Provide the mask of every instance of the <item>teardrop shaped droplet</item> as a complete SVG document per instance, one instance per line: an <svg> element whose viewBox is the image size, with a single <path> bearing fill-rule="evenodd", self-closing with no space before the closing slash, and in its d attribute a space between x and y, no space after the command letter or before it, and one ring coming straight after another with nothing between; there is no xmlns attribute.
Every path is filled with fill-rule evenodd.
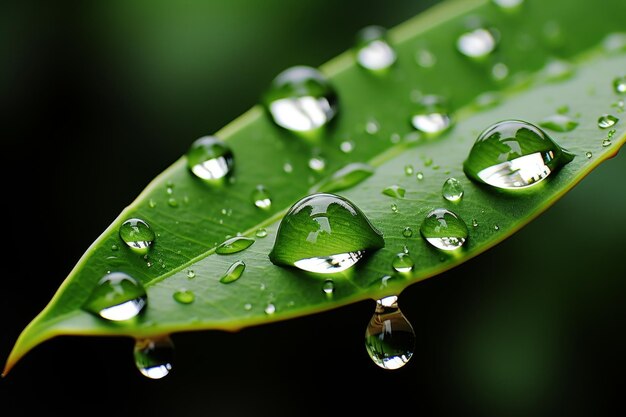
<svg viewBox="0 0 626 417"><path fill-rule="evenodd" d="M468 237L468 229L464 221L457 215L451 211L443 208L437 208L428 213L420 227L420 233L430 244L439 249L447 251L455 250L459 248L464 244Z"/></svg>
<svg viewBox="0 0 626 417"><path fill-rule="evenodd" d="M242 275L244 271L246 266L243 261L240 260L233 263L227 270L223 276L219 280L221 283L226 284L233 282L239 279Z"/></svg>
<svg viewBox="0 0 626 417"><path fill-rule="evenodd" d="M448 178L444 183L442 187L442 195L445 199L449 201L454 202L461 200L464 194L464 190L462 184L458 179L454 178Z"/></svg>
<svg viewBox="0 0 626 417"><path fill-rule="evenodd" d="M142 375L151 379L160 379L168 375L172 369L174 361L174 347L173 343L169 337L165 336L158 338L154 338L136 339L134 349L134 357L136 366Z"/></svg>
<svg viewBox="0 0 626 417"><path fill-rule="evenodd" d="M502 189L520 189L538 184L552 173L571 161L574 156L557 145L542 129L527 122L516 120L504 120L489 127L480 134L472 148L468 157L464 163L464 171L470 179Z"/></svg>
<svg viewBox="0 0 626 417"><path fill-rule="evenodd" d="M492 54L498 43L498 35L494 30L484 27L474 27L458 37L456 44L457 50L463 55L475 61L483 61L488 56ZM475 26L479 23L476 22L471 25Z"/></svg>
<svg viewBox="0 0 626 417"><path fill-rule="evenodd" d="M222 179L232 172L234 165L234 156L229 146L225 143L214 137L210 136L206 136L200 138L193 142L187 153L187 164L190 171L197 177L207 182L214 182Z"/></svg>
<svg viewBox="0 0 626 417"><path fill-rule="evenodd" d="M215 253L222 255L238 253L246 249L252 245L256 241L252 238L241 236L237 236L232 238L228 239L215 248Z"/></svg>
<svg viewBox="0 0 626 417"><path fill-rule="evenodd" d="M373 227L361 210L345 198L333 194L318 193L303 198L292 206L281 221L274 246L269 256L273 264L292 266L311 272L320 273L333 273L345 270L359 261L366 252L376 250L384 246L384 241L380 232Z"/></svg>
<svg viewBox="0 0 626 417"><path fill-rule="evenodd" d="M416 106L411 117L411 125L420 132L430 137L438 136L448 130L452 125L452 119L447 106L446 101L443 97L432 95L427 95L422 98Z"/></svg>
<svg viewBox="0 0 626 417"><path fill-rule="evenodd" d="M322 291L328 296L332 296L335 288L334 281L330 279L326 279L328 280L325 280L322 286Z"/></svg>
<svg viewBox="0 0 626 417"><path fill-rule="evenodd" d="M539 126L553 131L560 132L566 132L573 131L579 124L577 121L563 114L555 114L545 118L539 122Z"/></svg>
<svg viewBox="0 0 626 417"><path fill-rule="evenodd" d="M405 365L413 355L415 346L415 333L410 323L403 314L399 308L397 302L397 296L390 296L377 300L375 311L367 327L365 334L365 347L370 357L376 365L384 369L392 370L397 369Z"/></svg>
<svg viewBox="0 0 626 417"><path fill-rule="evenodd" d="M108 320L115 321L125 321L136 317L143 311L147 304L147 294L141 282L130 276L121 272L113 272L104 276L97 284L84 304L82 308L87 311Z"/></svg>
<svg viewBox="0 0 626 417"><path fill-rule="evenodd" d="M337 171L330 177L313 188L313 191L334 192L340 191L351 188L364 180L373 174L376 170L371 166L364 163L351 163Z"/></svg>
<svg viewBox="0 0 626 417"><path fill-rule="evenodd" d="M148 253L150 247L153 243L155 238L154 232L146 222L140 219L135 218L131 218L122 223L119 229L119 236L130 249L137 253L142 254Z"/></svg>
<svg viewBox="0 0 626 417"><path fill-rule="evenodd" d="M613 80L613 88L616 94L626 94L626 74L625 76L617 77Z"/></svg>
<svg viewBox="0 0 626 417"><path fill-rule="evenodd" d="M408 273L412 270L414 266L414 262L410 255L404 252L400 252L393 257L392 266L395 271L402 273Z"/></svg>
<svg viewBox="0 0 626 417"><path fill-rule="evenodd" d="M257 185L251 194L251 198L255 206L261 209L266 210L270 209L272 203L271 196L268 190L262 185Z"/></svg>
<svg viewBox="0 0 626 417"><path fill-rule="evenodd" d="M194 302L195 300L195 295L193 291L185 289L181 289L174 292L172 296L175 301L181 304L190 304Z"/></svg>
<svg viewBox="0 0 626 417"><path fill-rule="evenodd" d="M264 103L276 124L290 131L303 133L312 132L326 125L337 114L337 97L334 89L328 80L321 72L314 68L305 66L295 66L284 71L275 78L264 98Z"/></svg>
<svg viewBox="0 0 626 417"><path fill-rule="evenodd" d="M600 116L598 120L598 127L602 129L606 129L611 127L615 125L619 120L618 118L612 115L608 114L603 114L605 115Z"/></svg>
<svg viewBox="0 0 626 417"><path fill-rule="evenodd" d="M404 188L397 185L392 185L387 187L381 192L385 195L390 196L396 198L404 198L406 191Z"/></svg>
<svg viewBox="0 0 626 417"><path fill-rule="evenodd" d="M382 71L391 67L396 60L396 54L394 50L390 45L386 39L386 29L379 26L367 26L357 33L356 56L357 61L360 66L371 71Z"/></svg>

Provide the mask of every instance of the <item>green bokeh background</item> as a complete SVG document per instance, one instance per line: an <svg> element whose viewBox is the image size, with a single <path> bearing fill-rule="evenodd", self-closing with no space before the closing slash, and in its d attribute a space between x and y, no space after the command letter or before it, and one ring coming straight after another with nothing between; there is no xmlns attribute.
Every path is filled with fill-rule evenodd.
<svg viewBox="0 0 626 417"><path fill-rule="evenodd" d="M372 300L320 314L231 333L210 331L172 335L178 352L174 372L162 381L147 381L134 369L131 340L120 338L61 337L45 343L28 354L0 385L0 411L7 416L31 416L42 406L50 415L303 416L343 412L377 414L399 413L398 407L408 407L409 414L455 416L608 415L623 403L620 385L625 370L626 276L624 240L626 233L625 155L621 154L600 167L545 214L505 242L448 273L410 287L400 296L400 306L417 331L417 352L406 367L394 372L380 370L369 360L364 345L364 330L375 307ZM213 133L255 104L270 80L285 67L298 64L317 66L350 47L358 30L371 23L391 27L426 9L434 1L384 0L345 1L225 0L167 2L118 0L93 2L3 2L0 6L0 109L3 116L3 204L7 242L0 307L0 358L5 359L21 330L45 305L87 247L152 178L180 156L197 137Z"/></svg>

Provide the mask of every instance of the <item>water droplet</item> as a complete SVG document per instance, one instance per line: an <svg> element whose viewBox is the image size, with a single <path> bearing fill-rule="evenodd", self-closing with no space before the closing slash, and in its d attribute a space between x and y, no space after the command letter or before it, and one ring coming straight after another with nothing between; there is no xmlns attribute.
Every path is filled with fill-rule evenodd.
<svg viewBox="0 0 626 417"><path fill-rule="evenodd" d="M405 165L404 169L405 175L409 176L413 175L414 171L414 169L413 165Z"/></svg>
<svg viewBox="0 0 626 417"><path fill-rule="evenodd" d="M375 170L372 166L362 163L351 163L337 171L330 177L320 183L316 187L312 187L314 192L322 191L327 192L336 192L350 188L361 182L373 174Z"/></svg>
<svg viewBox="0 0 626 417"><path fill-rule="evenodd" d="M190 304L194 302L195 300L195 295L192 291L185 289L181 289L175 292L174 292L172 296L176 302L183 304Z"/></svg>
<svg viewBox="0 0 626 417"><path fill-rule="evenodd" d="M237 253L242 251L246 249L252 245L255 241L254 239L242 236L236 236L226 240L218 246L215 250L216 253L221 255Z"/></svg>
<svg viewBox="0 0 626 417"><path fill-rule="evenodd" d="M394 203L392 203L390 207L391 207L391 211L394 213L397 213L398 212L398 208L396 204Z"/></svg>
<svg viewBox="0 0 626 417"><path fill-rule="evenodd" d="M507 65L501 62L499 62L494 64L491 70L491 74L492 78L496 81L501 81L507 78L509 74L509 69Z"/></svg>
<svg viewBox="0 0 626 417"><path fill-rule="evenodd" d="M262 209L266 210L270 208L272 203L270 194L266 188L262 185L257 185L253 191L251 195L252 200L255 206Z"/></svg>
<svg viewBox="0 0 626 417"><path fill-rule="evenodd" d="M467 32L461 35L457 40L456 46L458 51L465 56L473 60L482 61L494 51L498 42L498 36L493 30L482 27L478 27Z"/></svg>
<svg viewBox="0 0 626 417"><path fill-rule="evenodd" d="M276 309L275 305L271 303L268 303L264 310L264 311L267 315L271 315L275 313Z"/></svg>
<svg viewBox="0 0 626 417"><path fill-rule="evenodd" d="M369 26L364 28L357 33L357 43L356 58L359 65L366 69L373 71L382 71L391 67L396 60L396 54L394 50L389 44L386 39L386 30L379 26Z"/></svg>
<svg viewBox="0 0 626 417"><path fill-rule="evenodd" d="M478 221L476 219L472 219L472 226L474 227L478 227L479 225Z"/></svg>
<svg viewBox="0 0 626 417"><path fill-rule="evenodd" d="M331 296L334 292L335 287L334 285L334 281L330 279L326 279L328 280L325 280L322 286L322 290L327 296Z"/></svg>
<svg viewBox="0 0 626 417"><path fill-rule="evenodd" d="M240 278L244 271L246 266L243 261L240 260L235 262L229 267L225 273L220 279L219 281L224 284L232 283Z"/></svg>
<svg viewBox="0 0 626 417"><path fill-rule="evenodd" d="M308 162L309 168L317 172L322 172L325 168L326 164L325 159L319 156L314 156L316 157L311 157Z"/></svg>
<svg viewBox="0 0 626 417"><path fill-rule="evenodd" d="M150 208L154 208L158 205L157 204L153 199L150 199L148 204Z"/></svg>
<svg viewBox="0 0 626 417"><path fill-rule="evenodd" d="M268 234L267 229L263 228L258 228L255 234L256 237L261 238L265 238Z"/></svg>
<svg viewBox="0 0 626 417"><path fill-rule="evenodd" d="M295 66L280 73L273 81L268 92L264 95L264 103L276 124L290 131L303 133L312 132L326 125L337 114L337 97L334 89L324 75L315 68L304 66Z"/></svg>
<svg viewBox="0 0 626 417"><path fill-rule="evenodd" d="M379 132L380 128L380 127L379 123L375 120L371 119L372 120L368 120L365 126L365 130L367 134L373 135Z"/></svg>
<svg viewBox="0 0 626 417"><path fill-rule="evenodd" d="M274 246L269 256L273 264L292 266L311 272L322 273L331 273L343 271L358 262L366 252L376 250L384 246L384 241L380 232L374 228L366 217L353 203L342 197L332 194L318 193L303 198L292 206L281 221Z"/></svg>
<svg viewBox="0 0 626 417"><path fill-rule="evenodd" d="M617 77L613 80L613 85L614 91L618 94L626 94L626 74L625 76Z"/></svg>
<svg viewBox="0 0 626 417"><path fill-rule="evenodd" d="M390 296L377 300L375 312L368 325L365 334L365 347L370 357L376 365L384 369L392 370L397 369L403 366L409 361L413 354L415 345L415 333L411 325L399 308L397 302L397 296Z"/></svg>
<svg viewBox="0 0 626 417"><path fill-rule="evenodd" d="M405 227L403 230L402 234L403 236L408 238L412 236L413 235L413 231L412 231L411 227Z"/></svg>
<svg viewBox="0 0 626 417"><path fill-rule="evenodd" d="M286 173L292 173L293 171L293 166L289 163L285 163L283 166L283 171Z"/></svg>
<svg viewBox="0 0 626 417"><path fill-rule="evenodd" d="M598 127L602 129L606 129L611 127L615 125L619 120L617 117L607 114L603 114L605 115L600 116L598 120Z"/></svg>
<svg viewBox="0 0 626 417"><path fill-rule="evenodd" d="M452 124L452 120L445 101L442 97L431 95L427 95L421 99L411 117L411 123L414 128L428 136L436 136L443 133L450 128Z"/></svg>
<svg viewBox="0 0 626 417"><path fill-rule="evenodd" d="M179 207L178 206L178 202L174 197L170 197L168 200L168 205L173 208Z"/></svg>
<svg viewBox="0 0 626 417"><path fill-rule="evenodd" d="M234 159L233 154L229 146L225 143L214 137L210 136L204 136L193 142L187 153L187 163L188 167L195 176L205 181L210 182L222 179L232 172L234 165Z"/></svg>
<svg viewBox="0 0 626 417"><path fill-rule="evenodd" d="M136 339L134 347L134 358L136 366L142 375L151 379L160 379L168 375L172 369L174 358L174 345L169 337L165 336L154 339Z"/></svg>
<svg viewBox="0 0 626 417"><path fill-rule="evenodd" d="M417 180L422 181L424 178L424 174L420 171L421 172L417 172L416 176Z"/></svg>
<svg viewBox="0 0 626 417"><path fill-rule="evenodd" d="M494 230L497 231L500 229L498 225L496 225L498 224L494 225Z"/></svg>
<svg viewBox="0 0 626 417"><path fill-rule="evenodd" d="M502 10L506 12L516 12L520 9L524 2L524 0L492 0L494 4L500 8Z"/></svg>
<svg viewBox="0 0 626 417"><path fill-rule="evenodd" d="M244 305L244 310L249 311L252 309L252 305L251 303L247 303L245 304Z"/></svg>
<svg viewBox="0 0 626 417"><path fill-rule="evenodd" d="M120 248L116 245L114 243L111 247L112 252L113 251L116 251Z"/></svg>
<svg viewBox="0 0 626 417"><path fill-rule="evenodd" d="M588 151L585 154L585 156L589 159L591 159L593 155L592 152Z"/></svg>
<svg viewBox="0 0 626 417"><path fill-rule="evenodd" d="M146 222L140 219L135 218L131 218L122 223L119 229L119 236L130 249L139 254L146 254L153 243L155 238L154 232Z"/></svg>
<svg viewBox="0 0 626 417"><path fill-rule="evenodd" d="M115 321L122 321L131 319L137 316L145 307L147 303L147 297L146 292L141 282L126 274L121 272L114 272L106 275L99 281L89 297L83 305L83 309L108 320Z"/></svg>
<svg viewBox="0 0 626 417"><path fill-rule="evenodd" d="M340 145L340 150L345 153L351 153L355 148L355 143L352 141L342 141Z"/></svg>
<svg viewBox="0 0 626 417"><path fill-rule="evenodd" d="M415 59L418 65L423 68L431 68L435 66L437 59L435 55L429 49L425 48L421 48L416 51L415 55Z"/></svg>
<svg viewBox="0 0 626 417"><path fill-rule="evenodd" d="M194 271L190 269L188 270L187 271L187 277L188 279L192 279L196 277L196 275Z"/></svg>
<svg viewBox="0 0 626 417"><path fill-rule="evenodd" d="M414 261L408 253L402 252L395 255L392 264L393 269L401 273L408 273L413 269L414 265Z"/></svg>
<svg viewBox="0 0 626 417"><path fill-rule="evenodd" d="M420 231L423 237L432 245L439 249L448 251L460 248L465 242L468 237L468 230L466 224L459 216L452 212L442 208L438 208L428 213L420 227Z"/></svg>
<svg viewBox="0 0 626 417"><path fill-rule="evenodd" d="M577 121L565 115L561 114L555 114L545 118L539 122L539 126L548 129L559 132L568 132L574 130L579 124Z"/></svg>
<svg viewBox="0 0 626 417"><path fill-rule="evenodd" d="M607 138L611 139L614 135L615 135L616 131L615 129L612 129L607 132Z"/></svg>
<svg viewBox="0 0 626 417"><path fill-rule="evenodd" d="M464 171L469 178L501 189L518 189L532 186L542 181L555 171L572 160L573 156L561 148L541 129L527 122L516 120L505 120L490 126L479 135L467 159L464 163Z"/></svg>
<svg viewBox="0 0 626 417"><path fill-rule="evenodd" d="M463 197L464 191L463 187L460 181L455 178L448 178L444 183L442 189L442 196L447 200L453 202L459 201Z"/></svg>
<svg viewBox="0 0 626 417"><path fill-rule="evenodd" d="M602 141L602 147L607 147L611 145L612 143L610 139L607 138Z"/></svg>
<svg viewBox="0 0 626 417"><path fill-rule="evenodd" d="M404 198L406 191L405 189L397 185L393 185L385 188L382 192L385 195L390 196L396 198Z"/></svg>

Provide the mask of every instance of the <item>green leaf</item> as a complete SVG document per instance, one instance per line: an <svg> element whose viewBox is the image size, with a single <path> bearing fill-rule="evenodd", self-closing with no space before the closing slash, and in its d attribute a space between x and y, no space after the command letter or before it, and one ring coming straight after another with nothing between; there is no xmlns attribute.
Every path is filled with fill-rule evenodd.
<svg viewBox="0 0 626 417"><path fill-rule="evenodd" d="M330 78L339 98L339 114L323 137L312 143L275 126L259 105L215 134L230 145L235 159L234 182L212 187L190 174L184 156L154 180L86 252L47 307L21 334L7 362L5 373L32 347L56 335L122 335L142 337L202 329L235 329L320 312L361 300L399 293L407 286L450 269L497 244L539 215L603 161L614 155L626 139L626 121L617 121L611 134L597 126L598 117L607 112L626 119L612 83L616 77L625 75L626 55L617 50L606 52L597 46L608 33L621 29L626 5L620 0L609 0L600 8L589 2L573 7L561 7L558 2L527 1L518 13L505 13L486 0L446 2L388 32L388 36L397 53L397 62L385 73L372 73L355 64L353 51L349 51L320 68ZM281 219L292 205L315 190L333 190L354 203L383 234L385 245L344 273L333 275L334 291L331 298L321 290L326 277L272 264L269 258ZM579 124L573 131L547 131L556 142L574 155L574 159L533 190L515 194L495 191L466 179L462 166L479 132L502 119L520 119L537 124L563 109ZM81 308L107 271L121 271L142 282L148 296L148 306L139 319L129 323L108 323ZM470 235L461 254L448 255L432 247L416 233L428 212L445 207L465 220ZM447 98L457 124L438 138L419 136L409 122L420 94L436 94ZM455 49L455 42L472 17L479 17L498 30L500 42L495 52L479 62L469 60ZM146 221L157 236L146 257L131 250L120 239L119 226L132 217ZM215 250L223 241L238 234L257 240L245 250L221 255ZM441 187L450 176L460 180L465 196L457 203L442 199ZM410 274L393 274L392 261L406 246L416 265ZM252 196L261 184L271 196L271 205L266 211L254 205ZM242 276L225 284L219 280L239 260L246 264ZM416 54L428 50L436 61L434 66L417 65ZM546 36L545 24L558 25L563 43ZM175 301L174 293L190 290L196 296L187 304ZM308 168L311 157L325 160L323 172ZM392 197L382 192L392 186L406 190ZM341 142L352 141L351 152L341 152ZM415 231L410 238L402 234L407 226ZM255 237L260 228L267 229L267 237ZM276 308L272 314L265 313L268 304ZM351 177L342 178L341 169Z"/></svg>

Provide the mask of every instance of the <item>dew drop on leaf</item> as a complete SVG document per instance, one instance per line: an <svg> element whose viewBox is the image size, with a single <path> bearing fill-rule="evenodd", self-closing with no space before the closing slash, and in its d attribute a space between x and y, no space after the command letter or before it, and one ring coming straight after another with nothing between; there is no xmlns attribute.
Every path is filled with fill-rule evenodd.
<svg viewBox="0 0 626 417"><path fill-rule="evenodd" d="M175 291L172 296L175 301L181 304L190 304L194 302L195 300L195 294L190 290L185 289L181 289L176 291Z"/></svg>
<svg viewBox="0 0 626 417"><path fill-rule="evenodd" d="M96 284L89 297L83 305L83 309L93 314L112 321L122 321L129 320L136 317L143 311L147 304L147 294L141 282L127 274L120 272L113 272L107 274Z"/></svg>
<svg viewBox="0 0 626 417"><path fill-rule="evenodd" d="M433 246L441 250L449 251L461 248L468 238L468 230L464 221L456 214L449 210L442 208L437 208L427 214L420 227L420 232L424 239Z"/></svg>
<svg viewBox="0 0 626 417"><path fill-rule="evenodd" d="M445 199L449 201L454 202L461 200L463 196L464 192L463 186L459 180L455 178L448 178L444 183L442 187L442 195Z"/></svg>
<svg viewBox="0 0 626 417"><path fill-rule="evenodd" d="M243 261L240 260L235 262L231 265L220 279L219 281L224 284L231 283L239 279L242 275L244 271L246 266Z"/></svg>
<svg viewBox="0 0 626 417"><path fill-rule="evenodd" d="M364 68L371 71L377 72L386 70L392 66L396 60L396 54L394 50L388 42L386 38L386 29L379 26L369 26L362 29L357 33L356 40L356 59L359 65Z"/></svg>
<svg viewBox="0 0 626 417"><path fill-rule="evenodd" d="M155 237L154 231L151 228L145 221L137 218L132 218L123 222L119 229L119 235L123 242L133 251L140 254L146 254L150 248L154 241Z"/></svg>
<svg viewBox="0 0 626 417"><path fill-rule="evenodd" d="M242 236L237 236L228 239L216 247L215 251L217 254L224 255L237 253L242 251L246 249L252 245L255 241L254 239Z"/></svg>
<svg viewBox="0 0 626 417"><path fill-rule="evenodd" d="M232 172L234 165L234 157L230 148L227 144L212 136L204 136L193 142L187 153L187 164L190 171L197 177L204 181L211 183L222 179Z"/></svg>

